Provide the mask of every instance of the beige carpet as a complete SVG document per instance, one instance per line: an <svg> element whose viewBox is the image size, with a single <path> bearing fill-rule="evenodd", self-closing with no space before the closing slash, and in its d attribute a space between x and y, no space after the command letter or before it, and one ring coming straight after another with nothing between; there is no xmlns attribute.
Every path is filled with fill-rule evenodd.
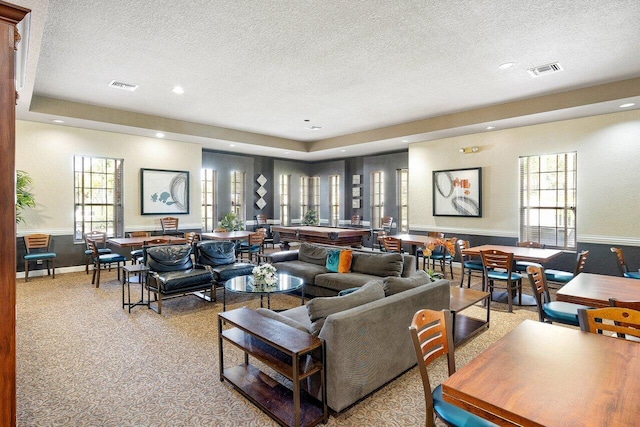
<svg viewBox="0 0 640 427"><path fill-rule="evenodd" d="M18 426L268 426L276 423L232 389L229 384L220 382L218 372L217 314L222 308L221 302L210 303L191 296L166 301L162 316L144 307L135 307L130 314L121 307L121 286L113 272L105 273L99 290L90 284L90 276L81 273L59 274L54 281L47 277L36 278L27 283L17 281L18 322L17 327L17 394ZM385 387L329 421L328 426L424 426L424 401L420 376L415 367ZM492 307L490 329L455 350L458 368L525 319L537 319L533 309L516 307L514 313L507 313L504 305L496 304ZM279 295L272 298L272 309L286 309L301 303L298 297ZM232 295L228 300L228 310L242 306L259 307L259 299ZM441 358L430 371L433 387L446 378L446 365ZM243 354L225 345L225 364L241 364ZM471 307L466 314L483 315L483 308Z"/></svg>

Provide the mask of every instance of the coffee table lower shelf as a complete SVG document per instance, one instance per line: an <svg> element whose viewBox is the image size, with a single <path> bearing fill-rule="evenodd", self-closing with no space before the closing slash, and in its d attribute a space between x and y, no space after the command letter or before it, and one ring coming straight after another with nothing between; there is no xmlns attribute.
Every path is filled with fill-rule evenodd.
<svg viewBox="0 0 640 427"><path fill-rule="evenodd" d="M490 316L490 294L487 292L453 286L450 292L450 309L452 313L454 345L459 345L483 330L489 328ZM480 302L484 302L486 310L486 319L481 319L460 314L460 312Z"/></svg>
<svg viewBox="0 0 640 427"><path fill-rule="evenodd" d="M254 404L282 425L291 426L295 424L294 417L293 391L261 371L256 366L249 365L239 365L223 370L223 377L237 390ZM324 420L324 414L321 404L304 392L302 392L300 402L300 426L313 426Z"/></svg>

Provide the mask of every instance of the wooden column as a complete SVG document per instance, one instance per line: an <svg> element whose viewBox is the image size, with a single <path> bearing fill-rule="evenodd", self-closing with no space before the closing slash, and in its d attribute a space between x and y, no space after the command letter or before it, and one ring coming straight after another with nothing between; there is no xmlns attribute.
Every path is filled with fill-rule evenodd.
<svg viewBox="0 0 640 427"><path fill-rule="evenodd" d="M0 1L0 225L3 231L0 236L0 426L16 426L16 420L16 268L15 153L15 107L16 101L14 60L16 47L20 38L15 25L22 20L29 10Z"/></svg>

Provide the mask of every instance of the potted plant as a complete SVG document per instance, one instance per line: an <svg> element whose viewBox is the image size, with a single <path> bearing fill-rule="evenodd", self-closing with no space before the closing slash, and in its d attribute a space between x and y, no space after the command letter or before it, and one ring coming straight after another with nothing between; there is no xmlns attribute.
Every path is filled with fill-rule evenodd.
<svg viewBox="0 0 640 427"><path fill-rule="evenodd" d="M22 215L23 210L28 207L32 208L36 206L34 193L30 191L33 184L33 181L27 172L21 170L17 170L16 175L16 223L24 223L25 221Z"/></svg>
<svg viewBox="0 0 640 427"><path fill-rule="evenodd" d="M302 220L302 225L317 225L319 221L317 211L313 210L308 210L305 214Z"/></svg>
<svg viewBox="0 0 640 427"><path fill-rule="evenodd" d="M227 231L238 231L244 229L243 222L239 219L235 213L229 212L223 216L219 223L219 227L224 229Z"/></svg>

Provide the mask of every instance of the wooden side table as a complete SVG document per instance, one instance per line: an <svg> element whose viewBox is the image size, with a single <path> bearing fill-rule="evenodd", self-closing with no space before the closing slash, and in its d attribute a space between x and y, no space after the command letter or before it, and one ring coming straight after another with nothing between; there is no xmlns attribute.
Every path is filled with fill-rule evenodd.
<svg viewBox="0 0 640 427"><path fill-rule="evenodd" d="M150 269L143 264L137 264L133 265L126 265L122 267L122 308L128 307L129 313L133 307L141 305L148 305L148 302L144 302L144 287L146 280L146 276ZM141 297L139 301L132 303L131 300L131 292L130 287L131 283L136 283L140 284L141 290ZM127 302L125 302L125 285L127 289Z"/></svg>
<svg viewBox="0 0 640 427"><path fill-rule="evenodd" d="M454 338L454 344L457 345L465 341L485 328L489 329L490 311L490 293L471 289L452 286L450 292L450 308L452 315L452 323ZM486 320L463 315L459 312L475 304L484 301L486 308Z"/></svg>
<svg viewBox="0 0 640 427"><path fill-rule="evenodd" d="M265 317L253 310L244 307L218 314L219 359L220 381L227 380L237 390L259 408L282 426L312 426L328 420L328 410L326 402L326 378L324 369L325 359L324 343L319 338L273 319ZM230 368L224 368L223 342L230 343L244 352L244 363ZM301 390L299 382L317 373L321 376L321 402ZM249 356L253 357L291 381L293 390L260 371L258 367L249 363ZM321 359L316 358L317 349L322 354ZM223 324L233 326L223 331Z"/></svg>

